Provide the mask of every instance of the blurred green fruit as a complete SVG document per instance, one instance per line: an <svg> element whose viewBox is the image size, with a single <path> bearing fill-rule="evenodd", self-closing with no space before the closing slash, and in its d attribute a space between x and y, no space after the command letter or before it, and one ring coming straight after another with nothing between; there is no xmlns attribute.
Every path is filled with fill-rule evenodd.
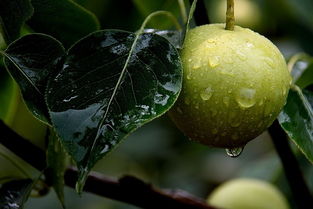
<svg viewBox="0 0 313 209"><path fill-rule="evenodd" d="M234 31L224 30L224 24L202 25L191 30L187 34L181 54L184 69L183 88L178 100L169 113L171 117L180 130L192 140L211 146L226 148L232 148L241 147L262 133L275 120L285 103L291 81L291 78L284 59L277 47L264 37L250 30L236 26Z"/></svg>
<svg viewBox="0 0 313 209"><path fill-rule="evenodd" d="M264 181L253 179L249 179L243 178L229 181L224 183L215 189L209 196L207 201L210 205L221 208L226 209L289 209L288 203L283 195L277 188L270 184Z"/></svg>
<svg viewBox="0 0 313 209"><path fill-rule="evenodd" d="M21 95L18 102L18 105L15 116L12 123L11 128L20 135L29 140L33 143L40 147L44 148L45 144L45 138L47 129L47 125L43 123L36 119L28 109L22 98L21 99Z"/></svg>
<svg viewBox="0 0 313 209"><path fill-rule="evenodd" d="M12 124L13 120L17 107L18 100L19 94L18 86L17 85L13 80L6 72L2 72L3 68L0 71L0 119L2 120L8 125Z"/></svg>

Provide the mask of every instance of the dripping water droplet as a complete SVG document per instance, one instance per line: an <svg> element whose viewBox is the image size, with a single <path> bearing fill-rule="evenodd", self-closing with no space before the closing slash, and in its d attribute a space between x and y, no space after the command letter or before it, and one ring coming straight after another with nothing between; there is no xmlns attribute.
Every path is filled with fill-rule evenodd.
<svg viewBox="0 0 313 209"><path fill-rule="evenodd" d="M200 93L200 96L202 100L206 101L210 99L212 97L213 91L211 87L208 87Z"/></svg>
<svg viewBox="0 0 313 209"><path fill-rule="evenodd" d="M225 149L226 152L228 156L232 157L234 158L239 156L242 152L244 148L245 147L238 147L236 148L229 148Z"/></svg>

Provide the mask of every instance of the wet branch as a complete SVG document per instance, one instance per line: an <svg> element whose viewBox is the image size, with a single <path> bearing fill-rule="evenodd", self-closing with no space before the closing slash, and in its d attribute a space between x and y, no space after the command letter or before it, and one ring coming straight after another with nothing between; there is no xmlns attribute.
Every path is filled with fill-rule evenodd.
<svg viewBox="0 0 313 209"><path fill-rule="evenodd" d="M176 209L216 209L213 207L207 205L205 201L184 191L178 190L161 190L156 188L151 185L146 183L141 180L131 176L127 176L117 179L110 178L95 172L92 172L88 177L84 189L84 191L96 194L105 197L130 204L143 208L150 209L171 208ZM0 120L0 130L1 134L0 139L0 143L9 149L28 163L40 171L45 169L46 165L45 158L46 160L45 152L14 132ZM70 187L75 188L76 181L78 172L73 168L67 168L65 175L65 184Z"/></svg>

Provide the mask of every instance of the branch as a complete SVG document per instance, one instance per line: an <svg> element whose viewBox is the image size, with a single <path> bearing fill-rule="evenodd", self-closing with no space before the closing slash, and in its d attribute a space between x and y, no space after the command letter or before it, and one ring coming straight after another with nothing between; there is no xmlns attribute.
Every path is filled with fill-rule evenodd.
<svg viewBox="0 0 313 209"><path fill-rule="evenodd" d="M307 186L304 179L298 163L296 158L293 153L289 145L287 137L284 131L280 126L278 121L276 119L271 127L270 125L269 131L276 150L281 160L285 173L287 179L291 190L297 205L298 205L298 208L307 208L308 205L313 205L313 199Z"/></svg>
<svg viewBox="0 0 313 209"><path fill-rule="evenodd" d="M215 208L206 204L204 200L193 196L186 192L178 190L174 191L160 190L134 177L128 176L123 177L118 180L107 177L93 171L88 177L85 186L84 191L96 194L105 197L137 206L142 208L153 209L167 208L192 209L215 209ZM46 164L45 159L46 159L45 152L17 134L7 126L0 120L0 130L1 134L0 139L0 143L5 146L28 163L41 171L46 168ZM78 173L75 168L67 168L65 175L65 184L70 187L75 188L75 185Z"/></svg>

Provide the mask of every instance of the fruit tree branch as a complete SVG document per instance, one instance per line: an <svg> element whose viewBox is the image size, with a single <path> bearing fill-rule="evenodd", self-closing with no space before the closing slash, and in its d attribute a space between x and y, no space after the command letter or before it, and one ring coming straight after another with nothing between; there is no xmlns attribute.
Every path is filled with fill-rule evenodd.
<svg viewBox="0 0 313 209"><path fill-rule="evenodd" d="M269 131L276 150L281 160L285 173L287 179L291 190L297 205L299 209L305 208L309 205L313 205L313 199L307 186L304 179L298 163L296 158L293 153L289 145L288 141L287 136L284 131L280 126L278 121L275 120L271 127L270 125Z"/></svg>
<svg viewBox="0 0 313 209"><path fill-rule="evenodd" d="M137 206L142 208L151 209L169 208L178 209L216 209L214 207L207 205L205 201L186 192L179 190L161 190L156 188L151 185L146 183L141 180L131 176L127 176L117 179L110 178L95 172L92 172L88 177L84 189L84 191L96 194L105 197ZM39 170L44 170L46 166L45 157L45 152L17 134L0 120L0 130L1 134L0 139L0 143L9 149L28 163ZM75 188L75 185L78 173L75 168L68 168L65 173L65 184L70 187Z"/></svg>

